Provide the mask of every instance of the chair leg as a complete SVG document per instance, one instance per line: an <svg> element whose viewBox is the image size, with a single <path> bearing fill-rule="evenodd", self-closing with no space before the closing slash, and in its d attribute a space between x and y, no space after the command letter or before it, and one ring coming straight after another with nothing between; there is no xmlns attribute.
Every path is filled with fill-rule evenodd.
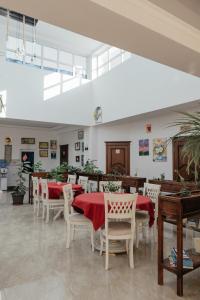
<svg viewBox="0 0 200 300"><path fill-rule="evenodd" d="M35 214L36 208L36 203L34 198L33 201L33 210Z"/></svg>
<svg viewBox="0 0 200 300"><path fill-rule="evenodd" d="M153 234L154 242L157 243L157 226L156 222L153 226Z"/></svg>
<svg viewBox="0 0 200 300"><path fill-rule="evenodd" d="M50 222L49 221L49 209L50 211L49 205L47 205L47 209L46 218L46 223Z"/></svg>
<svg viewBox="0 0 200 300"><path fill-rule="evenodd" d="M137 224L136 229L136 248L140 247L139 246L139 238L140 228L140 224Z"/></svg>
<svg viewBox="0 0 200 300"><path fill-rule="evenodd" d="M43 203L42 210L42 219L46 218L45 217L45 205Z"/></svg>
<svg viewBox="0 0 200 300"><path fill-rule="evenodd" d="M129 249L129 240L126 240L126 251L128 255Z"/></svg>
<svg viewBox="0 0 200 300"><path fill-rule="evenodd" d="M72 225L72 240L74 240L75 236L75 225Z"/></svg>
<svg viewBox="0 0 200 300"><path fill-rule="evenodd" d="M68 249L70 247L70 243L71 237L70 236L71 232L71 228L70 223L67 223L67 237L66 248Z"/></svg>
<svg viewBox="0 0 200 300"><path fill-rule="evenodd" d="M93 225L91 225L91 240L92 252L94 252L94 234Z"/></svg>
<svg viewBox="0 0 200 300"><path fill-rule="evenodd" d="M106 250L105 265L105 270L108 270L109 266L109 241L110 240L106 239Z"/></svg>
<svg viewBox="0 0 200 300"><path fill-rule="evenodd" d="M102 256L103 250L103 242L104 244L103 237L101 236L101 232L100 235L100 256Z"/></svg>
<svg viewBox="0 0 200 300"><path fill-rule="evenodd" d="M37 206L36 210L37 208L37 218L39 216L40 206L40 201L38 200Z"/></svg>
<svg viewBox="0 0 200 300"><path fill-rule="evenodd" d="M129 258L130 268L134 268L134 264L133 249L133 240L132 238L129 242Z"/></svg>

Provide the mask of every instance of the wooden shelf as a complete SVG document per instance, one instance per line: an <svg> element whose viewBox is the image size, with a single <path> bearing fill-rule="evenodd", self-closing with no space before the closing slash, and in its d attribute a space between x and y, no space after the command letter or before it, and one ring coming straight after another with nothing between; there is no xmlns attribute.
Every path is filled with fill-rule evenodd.
<svg viewBox="0 0 200 300"><path fill-rule="evenodd" d="M193 262L193 268L191 269L183 268L183 274L186 274L198 268L199 266L200 268L200 254L198 255L193 254L193 250L192 249L188 249L190 250L187 250L187 252L189 256L192 260ZM164 258L163 264L163 268L164 268L173 273L178 274L178 269L176 267L172 267L170 264L170 262L168 258L166 258L165 260Z"/></svg>

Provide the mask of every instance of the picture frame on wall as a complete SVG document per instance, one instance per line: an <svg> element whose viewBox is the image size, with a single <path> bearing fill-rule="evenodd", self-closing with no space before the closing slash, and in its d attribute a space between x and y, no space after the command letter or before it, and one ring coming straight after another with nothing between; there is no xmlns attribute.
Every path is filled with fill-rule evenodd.
<svg viewBox="0 0 200 300"><path fill-rule="evenodd" d="M83 130L79 130L78 133L78 139L81 140L84 138L84 131Z"/></svg>
<svg viewBox="0 0 200 300"><path fill-rule="evenodd" d="M80 156L76 156L76 162L80 162Z"/></svg>
<svg viewBox="0 0 200 300"><path fill-rule="evenodd" d="M22 137L21 140L21 144L35 144L35 138L28 138Z"/></svg>
<svg viewBox="0 0 200 300"><path fill-rule="evenodd" d="M44 158L48 158L48 150L39 150L39 156Z"/></svg>
<svg viewBox="0 0 200 300"><path fill-rule="evenodd" d="M49 143L47 142L39 142L39 149L48 149L49 147Z"/></svg>
<svg viewBox="0 0 200 300"><path fill-rule="evenodd" d="M75 149L76 151L80 150L80 142L76 142L75 145Z"/></svg>
<svg viewBox="0 0 200 300"><path fill-rule="evenodd" d="M83 168L84 164L84 155L81 155L81 165Z"/></svg>
<svg viewBox="0 0 200 300"><path fill-rule="evenodd" d="M57 150L57 140L50 140L50 149L53 150Z"/></svg>
<svg viewBox="0 0 200 300"><path fill-rule="evenodd" d="M57 155L56 151L51 151L51 159L56 159L56 155L57 157L56 153Z"/></svg>
<svg viewBox="0 0 200 300"><path fill-rule="evenodd" d="M81 143L82 152L84 152L84 142Z"/></svg>

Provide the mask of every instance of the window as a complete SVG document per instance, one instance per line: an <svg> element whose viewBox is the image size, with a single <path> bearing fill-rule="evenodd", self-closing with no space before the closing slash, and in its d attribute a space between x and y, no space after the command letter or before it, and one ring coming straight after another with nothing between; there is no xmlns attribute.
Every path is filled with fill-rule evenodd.
<svg viewBox="0 0 200 300"><path fill-rule="evenodd" d="M104 45L93 54L92 59L92 79L95 79L100 76L122 63L131 57L131 53L125 51L115 47L109 47Z"/></svg>

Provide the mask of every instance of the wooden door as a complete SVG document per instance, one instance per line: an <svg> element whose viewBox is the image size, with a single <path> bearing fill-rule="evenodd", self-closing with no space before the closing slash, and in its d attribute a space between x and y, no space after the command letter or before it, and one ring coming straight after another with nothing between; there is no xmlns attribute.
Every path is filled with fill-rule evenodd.
<svg viewBox="0 0 200 300"><path fill-rule="evenodd" d="M64 163L64 162L68 163L68 145L60 145L60 164Z"/></svg>
<svg viewBox="0 0 200 300"><path fill-rule="evenodd" d="M189 174L188 175L187 168L187 158L184 159L183 157L182 150L185 143L185 139L183 138L178 138L173 140L173 179L176 180L180 180L180 179L176 171L177 169L179 173L184 179L185 180L193 181L194 179L194 165L191 166Z"/></svg>
<svg viewBox="0 0 200 300"><path fill-rule="evenodd" d="M130 143L129 141L127 142L106 142L106 173L118 173L124 175L130 175Z"/></svg>

